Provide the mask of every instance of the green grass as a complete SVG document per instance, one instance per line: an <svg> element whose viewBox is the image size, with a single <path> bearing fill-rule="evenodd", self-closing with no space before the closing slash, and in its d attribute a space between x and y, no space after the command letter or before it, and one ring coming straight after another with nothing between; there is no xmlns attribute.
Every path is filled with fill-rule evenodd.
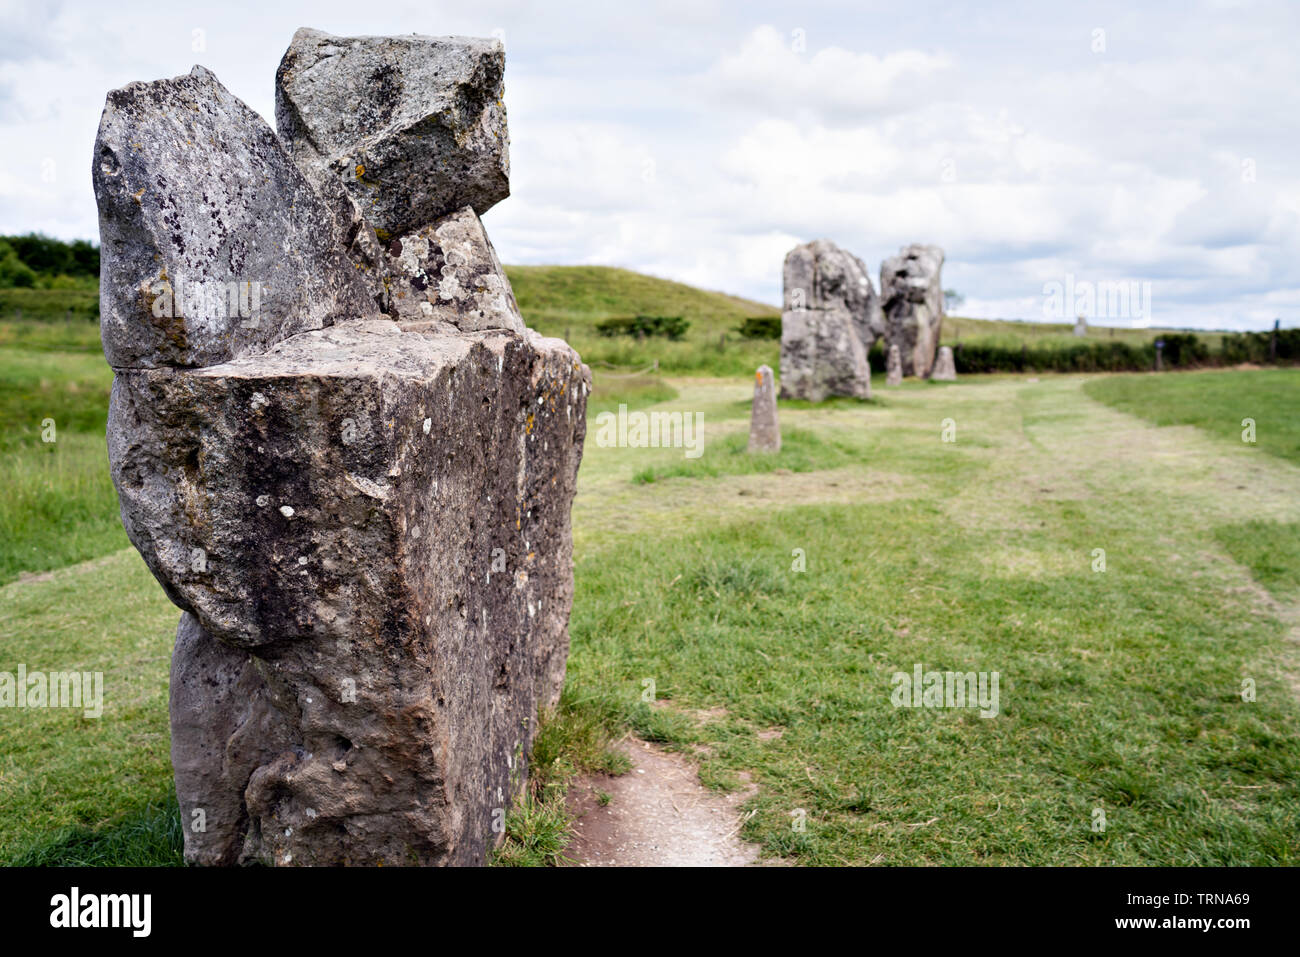
<svg viewBox="0 0 1300 957"><path fill-rule="evenodd" d="M1300 601L1300 524L1258 521L1253 521L1235 525L1222 526L1215 530L1218 541L1236 561L1249 569L1256 580L1279 598L1293 602Z"/></svg>
<svg viewBox="0 0 1300 957"><path fill-rule="evenodd" d="M863 460L866 453L861 442L855 442L843 435L825 437L806 429L784 429L782 433L782 449L776 454L751 455L747 452L748 432L734 432L726 435L709 449L709 454L693 459L683 458L674 462L646 467L636 472L632 481L643 484L674 478L696 478L773 472L779 469L795 472L807 472L832 468Z"/></svg>
<svg viewBox="0 0 1300 957"><path fill-rule="evenodd" d="M0 489L0 584L13 580L22 572L42 572L93 558L125 546L126 540L117 512L116 495L108 475L105 427L112 374L101 356L0 348Z"/></svg>
<svg viewBox="0 0 1300 957"><path fill-rule="evenodd" d="M1191 425L1243 446L1244 418L1255 420L1255 443L1250 446L1300 464L1300 417L1296 400L1300 384L1300 368L1252 370L1221 370L1153 376L1117 376L1094 379L1084 389L1090 397L1161 426Z"/></svg>
<svg viewBox="0 0 1300 957"><path fill-rule="evenodd" d="M782 403L783 453L755 458L744 453L753 362L732 376L716 374L775 344L712 344L704 334L680 345L680 364L717 377L614 376L597 363L589 419L620 404L701 413L707 445L697 461L674 449L601 448L589 433L573 512L576 568L569 679L558 711L543 722L524 799L510 812L496 864L562 864L569 826L562 796L577 774L628 769L609 742L628 732L694 756L706 786L731 789L746 775L758 788L741 835L771 855L802 864L1300 864L1296 652L1287 638L1300 612L1300 370L1112 376L967 377L955 385L907 383L868 402ZM103 433L109 371L81 324L0 323L0 669L104 671L105 715L0 708L0 862L178 864L179 838L168 751L167 670L178 614L124 538L107 472ZM999 671L1000 715L987 720L965 710L893 709L891 675L919 663L927 670ZM551 309L549 322L595 324L602 311L688 312L587 292L568 301L543 270L524 311ZM605 342L612 355L643 366L648 344ZM1240 419L1256 419L1258 443L1242 443ZM640 700L645 677L656 679L658 706ZM55 418L57 442L40 442L40 421ZM941 421L956 422L957 442L940 441ZM1090 829L1096 808L1106 811L1106 832ZM1253 703L1239 695L1245 678L1258 686ZM796 809L808 814L804 832L789 826ZM1106 571L1092 571L1096 549L1105 549ZM12 582L21 571L53 573Z"/></svg>

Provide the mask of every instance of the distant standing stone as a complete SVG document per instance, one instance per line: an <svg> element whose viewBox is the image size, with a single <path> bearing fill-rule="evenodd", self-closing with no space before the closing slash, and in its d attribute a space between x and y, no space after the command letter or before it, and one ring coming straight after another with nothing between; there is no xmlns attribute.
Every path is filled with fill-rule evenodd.
<svg viewBox="0 0 1300 957"><path fill-rule="evenodd" d="M1087 333L1087 323L1084 315L1080 314L1077 318L1077 320L1072 333L1077 337L1086 337Z"/></svg>
<svg viewBox="0 0 1300 957"><path fill-rule="evenodd" d="M897 343L890 345L888 349L886 375L886 385L890 387L901 385L903 379L901 352Z"/></svg>
<svg viewBox="0 0 1300 957"><path fill-rule="evenodd" d="M753 453L779 452L781 447L781 437L777 409L773 373L769 366L763 365L757 369L752 405L751 422L748 452Z"/></svg>
<svg viewBox="0 0 1300 957"><path fill-rule="evenodd" d="M937 381L955 381L957 377L953 353L950 347L944 346L940 348L930 379Z"/></svg>

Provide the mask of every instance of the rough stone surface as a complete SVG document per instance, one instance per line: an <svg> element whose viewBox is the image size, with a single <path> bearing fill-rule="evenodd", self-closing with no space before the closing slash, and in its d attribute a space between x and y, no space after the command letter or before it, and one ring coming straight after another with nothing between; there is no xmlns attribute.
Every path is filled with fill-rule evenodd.
<svg viewBox="0 0 1300 957"><path fill-rule="evenodd" d="M903 379L901 353L898 345L894 343L888 347L886 368L886 386L892 387L901 385Z"/></svg>
<svg viewBox="0 0 1300 957"><path fill-rule="evenodd" d="M751 453L779 452L781 447L781 437L772 369L765 364L757 369L752 403L748 450Z"/></svg>
<svg viewBox="0 0 1300 957"><path fill-rule="evenodd" d="M881 297L885 326L885 345L899 345L904 375L928 376L933 364L943 316L943 298L941 276L944 253L938 246L910 245L902 248L899 255L885 260L881 267Z"/></svg>
<svg viewBox="0 0 1300 957"><path fill-rule="evenodd" d="M935 381L955 381L957 377L953 352L949 346L944 346L939 349L938 355L932 370L930 378Z"/></svg>
<svg viewBox="0 0 1300 957"><path fill-rule="evenodd" d="M197 66L189 75L147 83L133 83L108 94L95 145L92 177L100 214L101 252L101 333L106 357L114 367L206 366L258 351L290 334L376 313L344 255L330 239L331 215L265 122L226 90L207 69Z"/></svg>
<svg viewBox="0 0 1300 957"><path fill-rule="evenodd" d="M510 284L478 216L467 206L416 232L392 241L386 251L387 290L384 299L387 313L397 319L408 321L442 321L463 332L502 328L522 332L525 326Z"/></svg>
<svg viewBox="0 0 1300 957"><path fill-rule="evenodd" d="M110 407L110 461L128 534L174 602L193 615L211 647L182 627L173 669L179 677L216 659L228 696L200 686L211 725L200 735L192 695L174 691L178 796L186 818L197 808L217 808L190 858L227 863L236 843L243 858L278 863L481 863L490 838L492 808L505 808L522 779L537 708L555 703L563 679L572 588L569 512L582 445L589 373L562 341L504 333L429 336L378 320L351 322L293 337L266 353L197 371L128 370L116 376ZM231 760L254 692L275 704L288 745L271 754ZM242 798L248 818L230 823Z"/></svg>
<svg viewBox="0 0 1300 957"><path fill-rule="evenodd" d="M819 239L795 248L786 257L783 270L784 302L783 309L787 311L800 309L821 310L845 309L853 316L854 325L865 349L869 350L884 334L885 328L880 302L864 262L829 240Z"/></svg>
<svg viewBox="0 0 1300 957"><path fill-rule="evenodd" d="M590 373L567 343L528 330L471 201L441 211L381 245L365 207L340 179L321 177L314 190L270 132L200 67L190 76L110 93L94 162L105 254L103 301L105 352L115 370L108 422L109 461L127 534L182 615L172 662L172 751L188 861L207 865L480 864L499 833L494 827L524 784L537 711L555 704L563 682L572 596L571 506L583 444ZM233 223L252 239L227 238L252 264L275 263L320 295L295 299L271 324L246 330L208 323L143 324L137 307L141 269L172 270L234 257L225 245L197 251L192 238L224 236ZM187 135L205 142L203 191L152 196L186 172ZM456 40L457 50L495 49L498 77L446 89L499 89L499 45ZM454 172L462 197L483 192L469 162ZM415 38L349 45L398 52L435 42ZM408 68L417 87L424 71L461 62L438 54ZM426 129L423 149L438 154L440 139ZM352 111L346 100L323 100L319 108Z"/></svg>
<svg viewBox="0 0 1300 957"><path fill-rule="evenodd" d="M784 300L780 364L781 397L817 401L836 395L864 398L870 397L870 374L866 353L883 329L877 297L862 262L828 240L818 240L794 248L786 257L783 270Z"/></svg>
<svg viewBox="0 0 1300 957"><path fill-rule="evenodd" d="M339 37L311 29L297 31L276 72L276 118L279 134L317 185L332 177L342 183L383 244L412 232L457 209L470 205L480 216L509 194L508 138L503 94L504 50L498 40L456 37Z"/></svg>
<svg viewBox="0 0 1300 957"><path fill-rule="evenodd" d="M870 398L870 372L866 352L856 332L851 314L841 309L827 310L797 310L783 312L780 366L780 397L788 399L803 399L816 402L831 396Z"/></svg>

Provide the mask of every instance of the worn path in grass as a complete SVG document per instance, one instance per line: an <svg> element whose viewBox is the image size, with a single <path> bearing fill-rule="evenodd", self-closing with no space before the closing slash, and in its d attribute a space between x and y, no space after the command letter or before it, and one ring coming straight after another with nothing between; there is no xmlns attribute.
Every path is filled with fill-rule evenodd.
<svg viewBox="0 0 1300 957"><path fill-rule="evenodd" d="M1300 516L1300 469L1263 449L1191 427L1160 427L1095 402L1082 391L1083 377L996 377L877 390L874 403L781 409L783 431L802 430L856 450L829 471L754 467L738 450L747 420L747 386L727 381L675 380L680 397L655 408L701 413L708 450L694 465L677 450L600 448L590 435L575 515L579 589L569 681L576 692L634 702L649 675L681 711L724 707L730 720L701 727L669 726L631 704L630 726L687 751L702 742L701 778L724 791L750 771L758 787L742 835L771 854L816 863L1260 863L1296 860L1298 746L1294 735L1297 650L1289 614L1216 539L1215 530L1250 522L1295 523ZM919 662L930 668L1003 672L1001 720L984 722L968 713L898 711L890 707L890 674ZM1239 694L1245 681L1258 682L1260 699L1247 705ZM1294 414L1283 404L1261 406L1259 418ZM807 572L790 572L796 548L806 556ZM809 827L793 834L789 822L802 811ZM1094 830L1097 813L1109 814L1110 830ZM957 441L941 441L946 418Z"/></svg>

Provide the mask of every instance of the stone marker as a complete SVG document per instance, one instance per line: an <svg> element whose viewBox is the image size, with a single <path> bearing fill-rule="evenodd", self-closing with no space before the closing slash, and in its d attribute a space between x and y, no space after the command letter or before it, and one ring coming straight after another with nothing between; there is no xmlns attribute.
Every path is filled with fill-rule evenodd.
<svg viewBox="0 0 1300 957"><path fill-rule="evenodd" d="M881 267L881 298L885 329L884 334L886 345L899 345L904 375L928 376L933 364L943 316L943 296L940 272L944 259L944 252L938 246L910 245L902 248L899 255L885 260Z"/></svg>
<svg viewBox="0 0 1300 957"><path fill-rule="evenodd" d="M1084 314L1080 313L1077 317L1076 323L1073 329L1073 334L1077 337L1086 337L1087 333L1087 323Z"/></svg>
<svg viewBox="0 0 1300 957"><path fill-rule="evenodd" d="M753 453L779 452L781 447L781 438L772 369L763 364L757 370L752 402L748 452Z"/></svg>
<svg viewBox="0 0 1300 957"><path fill-rule="evenodd" d="M894 343L888 347L887 358L887 372L886 385L891 387L901 385L903 376L902 369L901 353L898 344Z"/></svg>
<svg viewBox="0 0 1300 957"><path fill-rule="evenodd" d="M818 240L795 248L786 257L783 270L784 308L782 318L781 397L819 401L833 395L870 398L870 372L866 352L884 330L878 301L863 262L827 240Z"/></svg>
<svg viewBox="0 0 1300 957"><path fill-rule="evenodd" d="M956 372L953 351L950 347L944 346L939 349L938 356L932 370L930 378L935 381L955 381L957 377Z"/></svg>
<svg viewBox="0 0 1300 957"><path fill-rule="evenodd" d="M405 275L427 277L426 288L395 299L398 321L380 317L348 257L329 200L314 194L268 129L200 67L190 76L111 92L94 160L106 265L102 272L106 354L115 371L108 423L109 460L127 534L182 615L172 662L172 754L188 861L203 864L481 864L525 778L538 709L555 704L564 678L572 590L570 510L584 438L590 372L569 345L523 327L512 292L470 203L411 225L401 249L384 248ZM137 273L153 256L170 277L192 262L221 262L203 242L245 269L281 270L324 295L291 299L271 324L246 332L234 318L159 324L139 304ZM311 109L375 114L391 89L363 72L347 102L311 101ZM461 150L432 135L408 156L413 165L453 168ZM385 179L384 206L418 208L425 186ZM463 91L471 104L499 89L500 74L488 70ZM309 113L299 118L332 130L350 120ZM206 144L197 163L186 138ZM154 212L176 232L154 230Z"/></svg>

